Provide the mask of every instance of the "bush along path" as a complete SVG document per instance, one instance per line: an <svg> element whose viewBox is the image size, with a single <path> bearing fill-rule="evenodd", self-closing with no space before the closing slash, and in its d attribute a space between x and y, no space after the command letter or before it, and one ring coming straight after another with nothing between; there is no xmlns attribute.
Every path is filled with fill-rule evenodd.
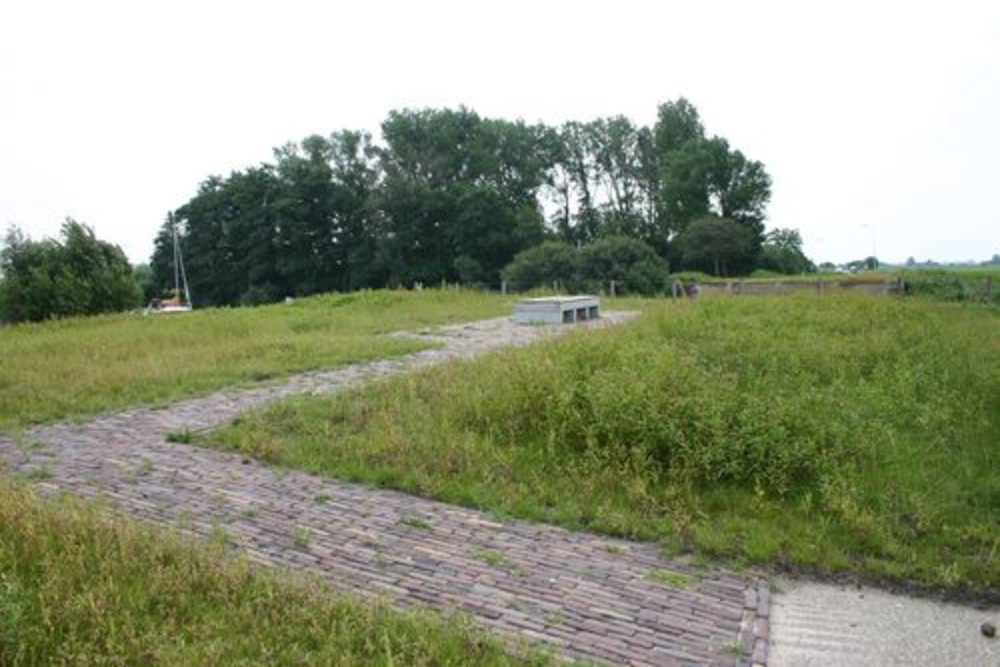
<svg viewBox="0 0 1000 667"><path fill-rule="evenodd" d="M403 494L261 466L239 455L186 445L188 433L219 427L242 412L291 394L334 392L376 377L454 358L470 356L504 345L519 345L577 328L623 321L627 314L610 314L601 321L567 327L517 327L504 318L443 328L430 338L442 346L405 357L296 376L284 384L221 392L161 409L135 409L80 424L64 423L31 429L16 439L0 435L0 456L7 463L4 472L33 480L43 492L67 491L84 497L105 499L114 508L133 517L165 523L214 539L224 539L256 562L318 573L337 590L385 598L402 607L420 606L469 614L481 625L515 641L538 642L567 657L637 665L717 664L765 664L767 660L769 597L766 579L754 572L740 574L663 558L655 545L629 542L519 521L500 521L484 513Z"/></svg>

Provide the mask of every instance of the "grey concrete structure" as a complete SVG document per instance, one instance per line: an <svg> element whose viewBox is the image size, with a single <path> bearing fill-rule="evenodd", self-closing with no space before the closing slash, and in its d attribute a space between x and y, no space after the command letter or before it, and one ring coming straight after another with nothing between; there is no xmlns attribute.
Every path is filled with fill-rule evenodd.
<svg viewBox="0 0 1000 667"><path fill-rule="evenodd" d="M565 323L572 323L598 319L600 315L599 299L594 296L585 295L557 296L525 299L515 303L513 319L516 324L546 324L551 325Z"/></svg>

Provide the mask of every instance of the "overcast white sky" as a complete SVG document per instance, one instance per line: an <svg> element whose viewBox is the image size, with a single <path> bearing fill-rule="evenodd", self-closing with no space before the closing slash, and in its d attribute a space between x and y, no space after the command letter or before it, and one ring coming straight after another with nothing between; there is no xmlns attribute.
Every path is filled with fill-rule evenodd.
<svg viewBox="0 0 1000 667"><path fill-rule="evenodd" d="M203 178L271 159L272 146L341 128L376 129L390 108L467 105L483 115L557 123L622 113L642 124L652 123L658 103L684 95L698 107L707 128L768 167L774 183L768 226L799 228L813 259L842 261L876 253L886 261L931 257L940 260L987 259L1000 248L1000 2L801 2L461 1L359 2L134 2L6 0L0 6L0 228L14 223L34 237L54 236L67 214L92 225L99 237L120 244L133 261L145 261L166 212L186 202Z"/></svg>

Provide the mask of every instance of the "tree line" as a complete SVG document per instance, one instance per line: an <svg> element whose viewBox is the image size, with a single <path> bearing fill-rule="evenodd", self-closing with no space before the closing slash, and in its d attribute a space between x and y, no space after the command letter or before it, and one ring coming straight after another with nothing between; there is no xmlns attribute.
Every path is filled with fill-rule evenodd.
<svg viewBox="0 0 1000 667"><path fill-rule="evenodd" d="M268 302L284 297L334 290L457 283L495 286L517 254L555 240L577 249L614 236L645 243L667 265L717 273L746 273L761 265L765 252L764 220L772 183L763 165L731 147L723 137L707 135L695 106L683 98L660 105L654 126L642 128L623 116L550 126L482 117L467 108L392 111L381 125L381 141L362 131L342 130L325 137L316 135L275 149L273 161L205 180L192 198L174 212L159 230L151 263L153 292L168 289L173 281L171 225L176 225L191 285L200 305Z"/></svg>
<svg viewBox="0 0 1000 667"><path fill-rule="evenodd" d="M614 279L620 292L659 293L668 287L668 272L684 269L723 275L745 274L759 268L788 274L816 270L804 255L797 230L763 230L772 184L764 166L731 146L725 138L707 134L696 108L683 97L659 106L655 122L647 128L621 116L550 126L482 117L468 108L390 111L377 141L364 131L343 130L275 148L272 161L206 179L188 201L170 213L158 232L151 261L131 273L121 249L96 238L88 226L67 218L60 239L32 240L11 228L0 251L0 321L17 321L127 309L168 293L174 287L173 232L177 231L191 289L199 306L266 303L291 295L370 288L457 283L495 288L504 279L513 290L557 283L567 290L596 290Z"/></svg>

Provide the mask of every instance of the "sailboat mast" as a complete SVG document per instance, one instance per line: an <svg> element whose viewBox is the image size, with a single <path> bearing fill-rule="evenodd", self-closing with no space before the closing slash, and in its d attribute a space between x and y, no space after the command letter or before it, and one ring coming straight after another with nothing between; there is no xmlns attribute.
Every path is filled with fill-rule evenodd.
<svg viewBox="0 0 1000 667"><path fill-rule="evenodd" d="M190 308L193 308L189 287L189 285L183 260L183 256L178 243L177 248L177 253L181 279L184 287L184 304Z"/></svg>
<svg viewBox="0 0 1000 667"><path fill-rule="evenodd" d="M175 287L174 296L179 299L181 294L180 289L179 248L175 222L171 215L171 223L173 247L173 257L175 280Z"/></svg>

